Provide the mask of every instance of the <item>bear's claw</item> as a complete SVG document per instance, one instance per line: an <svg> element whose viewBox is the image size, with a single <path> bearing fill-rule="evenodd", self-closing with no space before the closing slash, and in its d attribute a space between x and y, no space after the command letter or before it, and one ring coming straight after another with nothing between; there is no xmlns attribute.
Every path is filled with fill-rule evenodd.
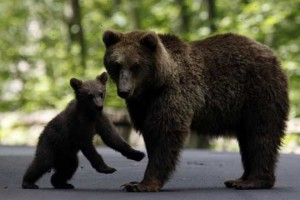
<svg viewBox="0 0 300 200"><path fill-rule="evenodd" d="M274 181L262 180L246 180L236 179L238 180L233 180L225 181L224 183L227 188L234 188L239 190L256 189L268 189L273 187L274 185Z"/></svg>
<svg viewBox="0 0 300 200"><path fill-rule="evenodd" d="M160 187L156 185L148 185L137 182L131 182L126 184L125 184L121 186L123 191L132 192L158 192L160 189Z"/></svg>

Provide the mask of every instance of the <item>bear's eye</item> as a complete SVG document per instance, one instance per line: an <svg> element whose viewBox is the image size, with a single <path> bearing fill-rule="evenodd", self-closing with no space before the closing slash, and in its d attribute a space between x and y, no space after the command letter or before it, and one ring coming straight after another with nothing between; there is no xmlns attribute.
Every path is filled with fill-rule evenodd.
<svg viewBox="0 0 300 200"><path fill-rule="evenodd" d="M134 73L135 71L135 73L139 71L140 67L140 65L138 64L133 64L130 68Z"/></svg>
<svg viewBox="0 0 300 200"><path fill-rule="evenodd" d="M116 62L117 63L113 63L113 67L117 70L118 69L119 71L122 67L122 65L121 64Z"/></svg>
<svg viewBox="0 0 300 200"><path fill-rule="evenodd" d="M111 74L115 75L119 73L122 67L123 66L119 63L115 62L116 63L112 63L112 67L110 69L109 67L109 71L111 72Z"/></svg>
<svg viewBox="0 0 300 200"><path fill-rule="evenodd" d="M88 98L93 99L94 95L92 94L88 94Z"/></svg>

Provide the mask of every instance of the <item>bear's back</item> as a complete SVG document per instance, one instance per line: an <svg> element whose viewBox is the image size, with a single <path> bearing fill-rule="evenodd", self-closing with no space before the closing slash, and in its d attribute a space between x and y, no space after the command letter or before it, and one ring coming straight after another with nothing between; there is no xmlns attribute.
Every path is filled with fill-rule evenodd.
<svg viewBox="0 0 300 200"><path fill-rule="evenodd" d="M175 35L169 34L160 34L158 35L161 41L165 48L171 51L174 50L180 51L181 50L185 50L183 49L187 46L186 45L180 38Z"/></svg>
<svg viewBox="0 0 300 200"><path fill-rule="evenodd" d="M281 119L286 119L288 107L287 92L287 81L285 76L281 69L279 60L272 50L266 46L243 36L229 33L227 34L216 35L200 41L195 41L190 43L191 51L191 73L195 73L196 70L201 70L201 77L196 77L203 83L205 90L205 113L200 112L198 117L205 116L203 120L203 126L212 121L217 124L234 126L240 122L243 118L244 113L258 112L266 108L271 107L269 115L281 115Z"/></svg>
<svg viewBox="0 0 300 200"><path fill-rule="evenodd" d="M244 36L239 35L230 33L220 34L207 38L203 40L195 41L189 43L191 47L191 53L199 54L199 50L201 53L207 60L212 59L221 62L222 65L228 64L232 64L234 62L252 62L261 57L266 58L277 59L277 58L273 51L265 45L259 43L251 39Z"/></svg>

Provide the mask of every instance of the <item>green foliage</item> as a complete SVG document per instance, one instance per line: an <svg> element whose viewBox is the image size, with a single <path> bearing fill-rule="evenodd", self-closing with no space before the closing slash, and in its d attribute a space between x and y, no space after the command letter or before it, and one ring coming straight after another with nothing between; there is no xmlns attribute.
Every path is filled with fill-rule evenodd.
<svg viewBox="0 0 300 200"><path fill-rule="evenodd" d="M85 79L92 79L103 70L103 59L104 48L101 37L103 31L107 29L116 29L122 31L129 31L133 29L141 29L152 30L163 33L174 33L187 40L201 39L212 34L209 24L209 17L207 0L187 0L183 1L175 0L158 1L118 0L106 1L108 0L80 1L82 18L82 23L86 45L86 67L81 66L80 44L71 42L64 16L66 1L60 0L12 0L0 2L0 46L1 50L0 59L0 111L11 111L15 110L30 111L49 108L62 108L72 97L72 91L69 85L69 78L74 77ZM212 20L217 29L217 33L232 32L243 34L259 41L273 48L282 61L283 67L288 75L290 85L291 117L300 116L300 93L299 89L300 73L300 18L298 11L300 4L300 0L287 1L275 0L260 1L256 0L245 1L239 0L226 1L216 0L216 14ZM114 84L109 82L108 89L107 106L118 107L124 107L124 102L117 97Z"/></svg>

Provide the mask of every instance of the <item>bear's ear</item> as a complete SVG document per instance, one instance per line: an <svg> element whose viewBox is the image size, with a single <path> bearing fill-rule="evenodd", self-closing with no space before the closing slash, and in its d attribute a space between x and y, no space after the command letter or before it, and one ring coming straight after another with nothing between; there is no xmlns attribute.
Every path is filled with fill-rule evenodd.
<svg viewBox="0 0 300 200"><path fill-rule="evenodd" d="M148 48L149 50L154 51L156 50L159 40L157 34L153 33L155 32L149 32L151 33L147 33L142 36L140 40L140 44L141 44Z"/></svg>
<svg viewBox="0 0 300 200"><path fill-rule="evenodd" d="M96 80L100 81L103 85L105 85L108 79L108 74L105 72L101 73L103 74L97 76L96 79Z"/></svg>
<svg viewBox="0 0 300 200"><path fill-rule="evenodd" d="M78 79L74 78L71 78L70 80L70 84L72 88L76 91L81 87L82 83L82 81Z"/></svg>
<svg viewBox="0 0 300 200"><path fill-rule="evenodd" d="M121 34L113 31L111 30L106 30L103 34L103 35L102 39L106 47L109 47L119 42L120 40Z"/></svg>

